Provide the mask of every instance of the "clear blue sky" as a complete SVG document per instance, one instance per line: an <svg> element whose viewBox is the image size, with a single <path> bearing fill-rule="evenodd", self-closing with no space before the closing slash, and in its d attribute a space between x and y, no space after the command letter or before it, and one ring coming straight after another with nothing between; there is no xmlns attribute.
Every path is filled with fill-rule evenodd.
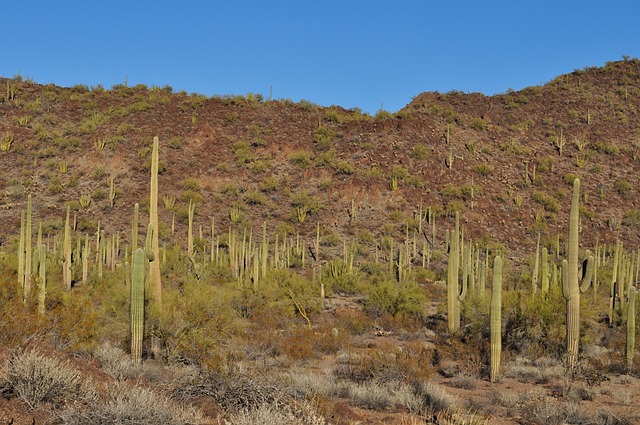
<svg viewBox="0 0 640 425"><path fill-rule="evenodd" d="M478 91L491 94L543 83L562 73L619 59L624 55L640 58L640 4L639 0L605 1L453 0L430 1L328 0L321 1L243 0L231 1L101 0L6 0L2 7L2 47L0 55L0 75L10 77L19 73L38 82L69 86L76 84L111 86L120 83L157 85L209 95L259 93L267 96L272 85L274 98L305 99L319 104L357 107L374 114L381 107L395 112L423 91Z"/></svg>

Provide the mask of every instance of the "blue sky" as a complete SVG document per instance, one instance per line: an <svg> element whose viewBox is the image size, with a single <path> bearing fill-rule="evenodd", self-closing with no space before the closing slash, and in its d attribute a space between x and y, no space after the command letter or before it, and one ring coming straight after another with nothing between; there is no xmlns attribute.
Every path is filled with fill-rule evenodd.
<svg viewBox="0 0 640 425"><path fill-rule="evenodd" d="M2 6L3 45L0 62L0 75L10 77L19 73L40 83L102 85L107 88L120 83L157 85L209 95L261 93L267 97L272 86L274 98L304 99L326 106L334 104L348 108L357 107L373 114L381 107L396 112L421 92L459 90L492 94L546 82L560 74L621 59L623 55L640 58L640 1L567 1L489 0L391 1L368 0L283 1L277 0L198 1L14 0Z"/></svg>

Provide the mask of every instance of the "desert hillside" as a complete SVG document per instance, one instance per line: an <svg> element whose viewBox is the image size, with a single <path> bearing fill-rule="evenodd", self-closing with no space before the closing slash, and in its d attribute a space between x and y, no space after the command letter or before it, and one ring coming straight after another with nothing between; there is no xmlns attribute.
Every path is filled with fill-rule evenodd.
<svg viewBox="0 0 640 425"><path fill-rule="evenodd" d="M15 424L361 424L639 424L640 372L635 351L637 290L640 260L640 59L629 59L574 71L546 83L493 96L459 92L418 94L403 110L374 114L250 94L209 97L142 85L101 87L43 85L20 77L0 78L0 389L0 422Z"/></svg>

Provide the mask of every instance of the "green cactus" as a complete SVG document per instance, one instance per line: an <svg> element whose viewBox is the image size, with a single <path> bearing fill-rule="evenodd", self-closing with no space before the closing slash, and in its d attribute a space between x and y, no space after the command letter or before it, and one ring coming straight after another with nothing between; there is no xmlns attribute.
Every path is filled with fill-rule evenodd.
<svg viewBox="0 0 640 425"><path fill-rule="evenodd" d="M579 219L579 201L580 179L574 179L569 222L569 234L567 254L566 279L563 279L563 295L566 301L566 332L567 368L572 372L577 362L579 346L580 318L580 287L578 277L578 246L579 239L578 235Z"/></svg>
<svg viewBox="0 0 640 425"><path fill-rule="evenodd" d="M132 229L131 243L132 247L132 253L135 253L138 247L138 239L139 217L139 204L135 202L134 207Z"/></svg>
<svg viewBox="0 0 640 425"><path fill-rule="evenodd" d="M89 235L85 233L85 239L83 247L82 256L82 284L85 285L88 279L88 271L90 251Z"/></svg>
<svg viewBox="0 0 640 425"><path fill-rule="evenodd" d="M150 186L150 203L149 207L150 223L150 228L158 230L158 176L159 154L159 140L157 136L153 140L151 169ZM160 261L152 261L149 270L149 286L151 290L151 298L158 311L162 311L162 287L161 280ZM151 240L151 248L154 258L160 258L158 232L154 230ZM160 352L160 340L155 335L152 339L151 350L154 356L159 356Z"/></svg>
<svg viewBox="0 0 640 425"><path fill-rule="evenodd" d="M68 206L66 215L64 231L63 248L63 279L64 285L67 290L71 290L72 285L71 262L71 245L70 222L70 206Z"/></svg>
<svg viewBox="0 0 640 425"><path fill-rule="evenodd" d="M490 351L490 378L491 382L495 382L498 378L501 358L501 315L502 307L501 303L502 299L502 259L497 255L494 259L493 282L490 310L490 336L491 340Z"/></svg>
<svg viewBox="0 0 640 425"><path fill-rule="evenodd" d="M38 310L39 314L43 316L45 313L46 291L46 246L42 244L43 245L39 245L39 256L38 267L39 273L38 296Z"/></svg>
<svg viewBox="0 0 640 425"><path fill-rule="evenodd" d="M131 331L131 353L133 360L137 363L141 363L142 353L142 347L144 328L144 271L145 253L140 247L134 252L133 265L133 270L131 282L130 295Z"/></svg>
<svg viewBox="0 0 640 425"><path fill-rule="evenodd" d="M25 216L25 212L21 210L21 223L19 243L18 250L18 268L17 272L18 276L18 287L20 291L24 291L24 275L25 253L25 229L26 225Z"/></svg>
<svg viewBox="0 0 640 425"><path fill-rule="evenodd" d="M145 242L144 252L149 262L154 262L155 258L156 258L155 253L152 248L152 243L155 231L153 225L149 223L147 232Z"/></svg>
<svg viewBox="0 0 640 425"><path fill-rule="evenodd" d="M158 229L158 174L159 152L159 141L157 135L153 140L150 189L150 205L149 209L150 219L150 226L154 229ZM161 310L162 302L162 291L160 267L160 261L150 264L149 277L150 286L152 293L152 298L157 305ZM151 248L155 258L159 258L159 245L158 232L154 230L151 242Z"/></svg>
<svg viewBox="0 0 640 425"><path fill-rule="evenodd" d="M458 278L459 272L458 268L459 256L459 251L458 247L459 239L459 213L456 211L456 225L454 230L449 235L449 250L447 288L447 307L448 329L450 333L456 332L458 328L456 322L456 306L458 302L459 291ZM459 320L457 322L459 325Z"/></svg>
<svg viewBox="0 0 640 425"><path fill-rule="evenodd" d="M24 264L24 280L23 293L25 304L28 300L31 292L32 276L32 201L32 197L30 193L28 196L25 229L25 234L24 247L25 251Z"/></svg>
<svg viewBox="0 0 640 425"><path fill-rule="evenodd" d="M541 266L541 289L543 294L547 294L549 291L549 270L548 255L548 251L547 247L542 247Z"/></svg>
<svg viewBox="0 0 640 425"><path fill-rule="evenodd" d="M532 273L531 291L532 295L536 294L538 290L539 271L540 239L540 233L538 233L537 240L536 248L535 261Z"/></svg>
<svg viewBox="0 0 640 425"><path fill-rule="evenodd" d="M195 210L195 204L190 199L188 209L188 224L187 247L188 258L193 258L194 250L193 226L193 222Z"/></svg>
<svg viewBox="0 0 640 425"><path fill-rule="evenodd" d="M608 317L610 326L613 326L614 320L614 314L616 303L617 288L618 280L617 276L618 272L618 265L620 261L620 253L622 249L622 245L621 241L617 240L614 253L614 261L612 271L612 276L610 284L610 297L609 310Z"/></svg>
<svg viewBox="0 0 640 425"><path fill-rule="evenodd" d="M635 330L636 302L636 297L637 289L633 285L629 291L629 303L627 311L627 324L626 347L626 353L627 367L630 371L632 369L634 357L635 347Z"/></svg>

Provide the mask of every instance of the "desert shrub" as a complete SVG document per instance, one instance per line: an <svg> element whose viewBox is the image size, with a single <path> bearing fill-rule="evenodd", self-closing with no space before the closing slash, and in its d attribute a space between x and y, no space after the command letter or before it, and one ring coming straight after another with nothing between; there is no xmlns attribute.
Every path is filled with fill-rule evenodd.
<svg viewBox="0 0 640 425"><path fill-rule="evenodd" d="M165 350L165 354L169 360L198 364L204 366L216 367L220 360L217 356L222 338L240 332L243 326L237 313L233 308L233 298L236 292L224 286L216 286L186 279L179 288L167 286L163 288L163 309L161 313L151 311L147 327L155 330L163 342Z"/></svg>
<svg viewBox="0 0 640 425"><path fill-rule="evenodd" d="M270 404L262 404L254 409L243 409L230 415L224 422L225 425L251 425L255 424L268 425L323 425L326 423L325 419L314 410L312 406L305 402L299 403L288 403L279 402Z"/></svg>
<svg viewBox="0 0 640 425"><path fill-rule="evenodd" d="M365 302L365 311L375 317L381 317L385 312L395 316L401 313L412 316L421 316L424 312L424 306L426 302L426 296L419 288L415 282L405 282L399 283L386 280L373 281L367 298Z"/></svg>
<svg viewBox="0 0 640 425"><path fill-rule="evenodd" d="M615 156L619 154L619 149L616 145L603 141L598 141L593 144L593 149L598 152L606 154L611 156Z"/></svg>
<svg viewBox="0 0 640 425"><path fill-rule="evenodd" d="M369 383L362 385L354 385L350 387L350 398L353 404L359 407L374 410L384 410L391 406L393 402L392 394L391 394L386 386L378 383Z"/></svg>
<svg viewBox="0 0 640 425"><path fill-rule="evenodd" d="M288 155L289 162L297 166L302 169L307 168L312 162L312 153L308 151L304 150L298 150L300 151L295 151Z"/></svg>
<svg viewBox="0 0 640 425"><path fill-rule="evenodd" d="M457 401L455 397L448 393L442 388L436 384L422 381L414 381L413 386L414 393L421 401L421 414L435 414L441 412L446 412L455 409Z"/></svg>
<svg viewBox="0 0 640 425"><path fill-rule="evenodd" d="M478 131L482 131L485 130L487 125L484 119L480 118L474 118L471 122L471 124L470 124L472 128Z"/></svg>
<svg viewBox="0 0 640 425"><path fill-rule="evenodd" d="M448 384L455 388L460 388L470 390L476 389L477 385L476 378L465 373L457 373Z"/></svg>
<svg viewBox="0 0 640 425"><path fill-rule="evenodd" d="M482 163L475 166L474 166L473 170L477 173L483 176L487 176L493 173L493 168L494 167L489 164L485 163Z"/></svg>
<svg viewBox="0 0 640 425"><path fill-rule="evenodd" d="M557 361L552 361L547 358L542 358L532 361L519 357L512 363L505 364L505 377L514 379L520 382L526 383L545 384L554 379L560 378L564 376L565 370L563 366Z"/></svg>
<svg viewBox="0 0 640 425"><path fill-rule="evenodd" d="M377 120L379 120L391 118L394 116L388 111L383 109L379 109L376 113L374 117Z"/></svg>
<svg viewBox="0 0 640 425"><path fill-rule="evenodd" d="M255 174L262 174L264 173L272 167L272 163L269 159L261 158L263 159L258 159L248 164L248 169Z"/></svg>
<svg viewBox="0 0 640 425"><path fill-rule="evenodd" d="M624 216L622 222L623 225L631 227L640 227L640 210L634 209L626 211L625 210Z"/></svg>
<svg viewBox="0 0 640 425"><path fill-rule="evenodd" d="M615 180L614 184L614 188L619 195L623 196L627 196L631 191L633 187L628 181L624 179L619 178Z"/></svg>
<svg viewBox="0 0 640 425"><path fill-rule="evenodd" d="M413 159L420 160L426 159L428 156L428 149L423 145L416 145L412 150L410 154L410 155Z"/></svg>
<svg viewBox="0 0 640 425"><path fill-rule="evenodd" d="M252 190L245 193L243 197L244 202L249 205L266 205L268 201L266 195L260 192Z"/></svg>
<svg viewBox="0 0 640 425"><path fill-rule="evenodd" d="M320 149L325 150L329 150L330 146L331 139L335 136L335 131L328 127L322 126L318 128L314 134L314 141Z"/></svg>
<svg viewBox="0 0 640 425"><path fill-rule="evenodd" d="M109 399L105 402L94 402L86 407L74 406L61 412L60 417L61 422L66 425L107 424L119 424L142 425L152 424L181 425L195 424L203 422L201 414L193 408L188 408L177 405L168 398L149 389L135 386L131 387L123 384L118 384L110 387Z"/></svg>
<svg viewBox="0 0 640 425"><path fill-rule="evenodd" d="M341 175L351 175L356 172L356 168L354 165L347 161L343 160L337 160L333 165L334 171L335 169L336 174Z"/></svg>
<svg viewBox="0 0 640 425"><path fill-rule="evenodd" d="M399 370L394 365L394 353L391 353L376 349L370 349L359 352L353 352L339 353L337 357L337 364L332 373L338 378L346 380L357 384L361 384L375 382L387 382L393 380L397 381L402 379L402 375Z"/></svg>
<svg viewBox="0 0 640 425"><path fill-rule="evenodd" d="M137 376L139 366L132 360L131 356L127 355L123 350L106 344L104 344L96 350L94 354L94 357L100 360L102 370L116 380L120 381L132 378Z"/></svg>
<svg viewBox="0 0 640 425"><path fill-rule="evenodd" d="M30 408L35 408L44 403L50 403L56 407L60 407L70 401L87 400L96 396L95 390L77 370L69 362L46 356L35 350L16 350L10 355L5 364L6 380L15 393L28 404Z"/></svg>
<svg viewBox="0 0 640 425"><path fill-rule="evenodd" d="M255 155L251 151L250 147L248 143L244 141L238 141L232 145L232 150L236 158L237 164L247 164L255 160Z"/></svg>
<svg viewBox="0 0 640 425"><path fill-rule="evenodd" d="M521 297L514 293L508 293L503 296L503 320L505 327L503 338L503 346L512 352L538 356L547 355L559 356L564 352L565 337L562 327L556 325L564 321L564 299L556 288L550 292L547 299L540 297Z"/></svg>
<svg viewBox="0 0 640 425"><path fill-rule="evenodd" d="M174 396L178 401L183 402L195 397L204 396L210 397L226 411L232 413L247 410L254 410L265 404L274 404L283 398L282 393L277 386L257 380L243 373L228 373L224 374L212 373L196 383L175 388Z"/></svg>
<svg viewBox="0 0 640 425"><path fill-rule="evenodd" d="M537 203L543 206L546 211L551 212L558 212L559 208L557 201L549 195L543 192L539 191L535 191L532 196L532 200Z"/></svg>

